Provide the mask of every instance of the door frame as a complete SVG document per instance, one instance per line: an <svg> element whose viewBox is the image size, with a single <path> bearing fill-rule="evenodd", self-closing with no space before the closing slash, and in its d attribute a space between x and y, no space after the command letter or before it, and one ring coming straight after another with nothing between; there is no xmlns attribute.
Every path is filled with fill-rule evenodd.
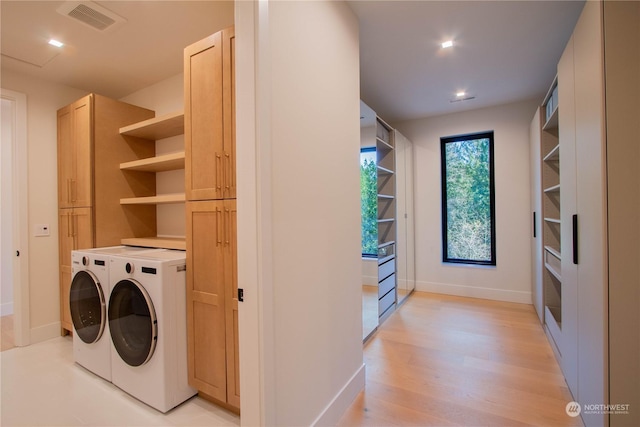
<svg viewBox="0 0 640 427"><path fill-rule="evenodd" d="M12 251L20 255L13 258L14 322L14 337L16 346L25 346L30 344L29 273L28 222L28 175L27 130L27 98L25 94L1 88L1 98L10 101L13 107L12 124L13 131L12 146L12 193L11 197L12 207L12 228L14 232L12 238Z"/></svg>

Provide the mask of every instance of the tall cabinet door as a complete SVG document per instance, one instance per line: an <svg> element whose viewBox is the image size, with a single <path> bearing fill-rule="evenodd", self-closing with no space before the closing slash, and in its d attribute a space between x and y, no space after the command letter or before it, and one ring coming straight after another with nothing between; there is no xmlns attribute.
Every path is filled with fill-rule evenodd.
<svg viewBox="0 0 640 427"><path fill-rule="evenodd" d="M232 160L226 158L224 144L223 103L223 56L222 33L218 32L186 48L184 52L185 105L185 188L187 200L201 200L222 199L224 190L224 163Z"/></svg>
<svg viewBox="0 0 640 427"><path fill-rule="evenodd" d="M223 150L224 158L224 180L223 199L236 198L236 143L236 132L235 101L236 97L235 90L235 32L233 27L222 31L223 47L223 91L224 113L224 146Z"/></svg>
<svg viewBox="0 0 640 427"><path fill-rule="evenodd" d="M187 228L186 237L187 259L187 316L188 338L188 366L189 382L191 386L216 399L225 402L227 395L226 380L225 295L225 269L224 256L226 239L231 237L224 229L224 207L222 201L205 201L201 202L186 202Z"/></svg>
<svg viewBox="0 0 640 427"><path fill-rule="evenodd" d="M58 111L57 119L58 123L58 200L59 208L78 207L87 207L92 206L92 143L93 139L92 128L92 95L88 95Z"/></svg>
<svg viewBox="0 0 640 427"><path fill-rule="evenodd" d="M226 334L227 374L227 403L238 408L240 404L239 354L238 325L238 301L237 268L237 215L236 200L224 200L224 227L225 231L224 248L225 300Z"/></svg>
<svg viewBox="0 0 640 427"><path fill-rule="evenodd" d="M72 325L69 306L69 291L72 278L71 253L72 250L84 249L92 248L94 240L92 212L91 208L79 208L75 209L59 209L59 233L60 291L61 295L60 302L62 328L71 331L73 326Z"/></svg>
<svg viewBox="0 0 640 427"><path fill-rule="evenodd" d="M604 89L602 37L602 3L588 1L574 30L575 107L576 123L576 191L578 222L576 232L578 256L577 280L578 294L577 318L578 328L577 351L578 355L578 398L580 402L606 402L608 398L608 378L604 368L607 363L607 314L608 299L607 286L606 223L606 188L604 132ZM586 425L606 425L608 415L585 412L581 414Z"/></svg>

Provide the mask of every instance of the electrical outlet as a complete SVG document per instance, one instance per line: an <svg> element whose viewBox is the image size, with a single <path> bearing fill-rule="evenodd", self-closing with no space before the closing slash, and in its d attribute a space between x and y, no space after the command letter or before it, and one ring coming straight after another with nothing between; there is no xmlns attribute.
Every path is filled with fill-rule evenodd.
<svg viewBox="0 0 640 427"><path fill-rule="evenodd" d="M50 235L49 225L47 224L37 224L33 227L35 228L34 235L37 237L45 237Z"/></svg>

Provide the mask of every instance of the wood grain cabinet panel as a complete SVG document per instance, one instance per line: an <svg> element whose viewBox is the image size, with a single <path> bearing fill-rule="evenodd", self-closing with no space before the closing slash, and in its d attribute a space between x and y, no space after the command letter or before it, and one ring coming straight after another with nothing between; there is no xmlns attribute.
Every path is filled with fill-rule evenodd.
<svg viewBox="0 0 640 427"><path fill-rule="evenodd" d="M234 291L237 287L235 223L236 219L235 200L209 201L187 202L187 307L189 379L192 386L208 396L239 408L237 376L237 325L237 298ZM230 392L232 399L227 398Z"/></svg>
<svg viewBox="0 0 640 427"><path fill-rule="evenodd" d="M230 28L212 35L186 48L184 52L185 88L185 190L187 202L187 298L189 382L203 396L231 410L240 411L239 381L237 258L236 161L235 138L235 73L234 62L235 32Z"/></svg>
<svg viewBox="0 0 640 427"><path fill-rule="evenodd" d="M232 28L212 35L186 48L184 52L185 101L185 187L187 200L208 200L228 198L235 198L235 105L234 58L235 36Z"/></svg>
<svg viewBox="0 0 640 427"><path fill-rule="evenodd" d="M60 110L57 115L58 125L58 199L60 208L77 207L86 207L92 205L92 147L93 143L90 123L93 95L88 95Z"/></svg>
<svg viewBox="0 0 640 427"><path fill-rule="evenodd" d="M72 278L71 251L79 249L85 249L94 247L94 236L92 208L67 208L59 210L59 244L60 252L59 257L60 269L59 273L60 281L60 294L61 326L64 331L72 331L72 324L69 305L69 291Z"/></svg>

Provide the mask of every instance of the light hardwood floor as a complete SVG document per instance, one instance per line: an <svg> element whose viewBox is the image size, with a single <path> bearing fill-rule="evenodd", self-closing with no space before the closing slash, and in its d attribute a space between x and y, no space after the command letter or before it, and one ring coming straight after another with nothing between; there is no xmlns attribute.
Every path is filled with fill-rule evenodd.
<svg viewBox="0 0 640 427"><path fill-rule="evenodd" d="M405 304L382 325L365 347L366 386L341 419L339 426L519 426L524 425L547 426L580 426L582 422L565 414L565 407L572 399L555 358L532 306L527 305L415 292Z"/></svg>

